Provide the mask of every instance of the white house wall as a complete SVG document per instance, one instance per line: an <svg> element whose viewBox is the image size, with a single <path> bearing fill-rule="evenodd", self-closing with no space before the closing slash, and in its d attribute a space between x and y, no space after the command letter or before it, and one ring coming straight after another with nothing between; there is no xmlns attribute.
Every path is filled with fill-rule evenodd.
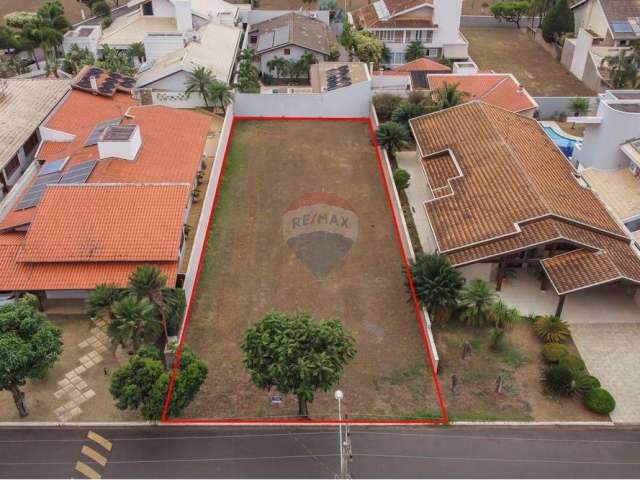
<svg viewBox="0 0 640 480"><path fill-rule="evenodd" d="M290 45L285 47L273 50L260 55L260 70L264 73L268 73L267 63L276 57L283 58L287 60L296 61L302 57L304 53L308 51L313 54L317 58L318 62L324 61L324 55L294 45ZM290 54L285 56L284 52L284 48L290 48ZM273 73L275 76L275 71Z"/></svg>
<svg viewBox="0 0 640 480"><path fill-rule="evenodd" d="M175 17L175 9L173 5L167 0L152 0L152 4L154 16L159 17Z"/></svg>
<svg viewBox="0 0 640 480"><path fill-rule="evenodd" d="M161 90L173 92L182 92L186 90L186 85L189 78L188 73L183 70L181 70L168 76L151 83L145 86L144 88L150 88L156 90Z"/></svg>
<svg viewBox="0 0 640 480"><path fill-rule="evenodd" d="M152 35L146 35L144 39L145 54L147 61L151 61L163 56L174 51L182 48L186 45L182 34L154 34Z"/></svg>
<svg viewBox="0 0 640 480"><path fill-rule="evenodd" d="M251 25L284 15L292 12L289 10L249 10L246 15L246 23ZM301 14L308 14L330 26L330 11L313 11L311 12L297 12Z"/></svg>
<svg viewBox="0 0 640 480"><path fill-rule="evenodd" d="M236 93L234 100L234 113L239 116L294 117L368 117L369 113L371 93L371 82L362 82L330 92L315 94L256 94Z"/></svg>

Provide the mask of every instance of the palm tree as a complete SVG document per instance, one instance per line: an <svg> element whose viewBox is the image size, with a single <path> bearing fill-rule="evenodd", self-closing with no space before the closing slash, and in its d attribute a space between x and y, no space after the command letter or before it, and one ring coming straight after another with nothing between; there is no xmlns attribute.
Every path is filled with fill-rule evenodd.
<svg viewBox="0 0 640 480"><path fill-rule="evenodd" d="M401 125L395 122L391 121L390 122L386 122L379 126L376 131L376 135L378 142L381 147L385 148L388 154L391 158L395 158L395 153L404 146L408 138L407 130Z"/></svg>
<svg viewBox="0 0 640 480"><path fill-rule="evenodd" d="M635 84L638 74L638 67L634 59L634 55L627 55L626 50L621 50L618 56L606 56L601 62L601 67L606 67L608 70L608 74L609 80L613 87L617 89L622 89Z"/></svg>
<svg viewBox="0 0 640 480"><path fill-rule="evenodd" d="M446 320L453 309L457 307L460 293L465 281L461 273L452 266L446 257L438 254L432 254L418 253L410 266L411 274L416 295L421 304L435 320Z"/></svg>
<svg viewBox="0 0 640 480"><path fill-rule="evenodd" d="M136 58L141 64L145 60L146 54L143 42L133 42L129 47L128 53L131 58Z"/></svg>
<svg viewBox="0 0 640 480"><path fill-rule="evenodd" d="M405 53L405 58L407 62L421 58L426 55L426 50L424 46L420 40L416 40L409 43L406 48Z"/></svg>
<svg viewBox="0 0 640 480"><path fill-rule="evenodd" d="M270 72L275 69L276 77L280 78L281 74L285 72L287 67L287 60L281 57L276 56L272 59L268 61L266 65Z"/></svg>
<svg viewBox="0 0 640 480"><path fill-rule="evenodd" d="M431 92L430 101L430 109L437 111L437 110L441 110L462 104L466 100L467 94L458 89L458 84L450 84L445 82L442 86Z"/></svg>
<svg viewBox="0 0 640 480"><path fill-rule="evenodd" d="M503 299L498 299L492 304L489 314L489 318L494 322L497 329L504 329L513 326L513 324L518 322L521 318L519 311L515 308L510 307L501 300Z"/></svg>
<svg viewBox="0 0 640 480"><path fill-rule="evenodd" d="M187 87L185 91L188 98L193 93L199 93L205 102L206 107L209 107L209 92L214 81L213 73L207 68L201 66L194 69L194 71L189 74L189 78L186 85Z"/></svg>
<svg viewBox="0 0 640 480"><path fill-rule="evenodd" d="M223 116L226 112L226 107L230 104L233 99L233 94L231 89L226 83L216 80L210 85L208 92L208 96L211 100L214 105L218 105L222 108Z"/></svg>
<svg viewBox="0 0 640 480"><path fill-rule="evenodd" d="M149 264L145 264L137 268L132 274L129 279L129 291L134 294L139 298L145 297L155 304L159 312L164 334L164 340L166 341L168 337L168 331L165 313L164 289L166 286L166 276L164 276L158 267Z"/></svg>
<svg viewBox="0 0 640 480"><path fill-rule="evenodd" d="M102 59L98 63L99 67L111 72L116 72L125 75L130 75L134 73L134 69L131 65L131 59L125 52L117 50L106 45L102 46Z"/></svg>
<svg viewBox="0 0 640 480"><path fill-rule="evenodd" d="M491 287L487 282L478 279L474 279L467 283L461 294L461 299L460 303L463 308L460 318L468 325L476 327L483 327L490 316L491 309L495 301L496 296Z"/></svg>
<svg viewBox="0 0 640 480"><path fill-rule="evenodd" d="M111 308L111 313L113 318L108 327L108 332L114 341L124 346L128 344L132 344L134 353L137 350L146 334L157 333L157 328L158 324L154 317L155 307L147 297L143 297L139 298L135 295L131 294L121 300L115 302Z"/></svg>
<svg viewBox="0 0 640 480"><path fill-rule="evenodd" d="M63 69L64 71L73 75L77 74L83 66L95 64L95 56L86 48L81 49L77 44L73 44L67 54L65 54L63 61Z"/></svg>
<svg viewBox="0 0 640 480"><path fill-rule="evenodd" d="M409 120L411 119L425 114L426 112L424 105L419 102L416 103L408 101L403 101L392 111L391 120L401 125L408 130L409 128Z"/></svg>

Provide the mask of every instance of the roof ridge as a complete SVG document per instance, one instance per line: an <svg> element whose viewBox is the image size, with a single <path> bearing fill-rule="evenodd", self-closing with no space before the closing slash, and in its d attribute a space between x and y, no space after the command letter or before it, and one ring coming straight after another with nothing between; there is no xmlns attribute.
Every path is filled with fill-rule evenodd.
<svg viewBox="0 0 640 480"><path fill-rule="evenodd" d="M502 79L479 96L478 99L481 99L487 96L494 91L503 83L509 78L508 75L504 75Z"/></svg>

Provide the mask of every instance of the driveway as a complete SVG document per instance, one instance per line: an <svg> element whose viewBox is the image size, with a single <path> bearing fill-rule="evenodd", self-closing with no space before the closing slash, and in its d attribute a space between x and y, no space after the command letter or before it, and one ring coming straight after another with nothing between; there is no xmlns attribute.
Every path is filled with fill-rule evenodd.
<svg viewBox="0 0 640 480"><path fill-rule="evenodd" d="M615 423L640 423L640 347L640 307L635 301L626 287L613 285L593 288L571 294L567 297L561 317L570 324L573 340L587 366L590 373L597 377L605 388L610 391L616 400L617 407L610 416ZM515 278L509 278L504 281L500 297L510 305L516 307L524 315L532 313L545 315L555 313L558 297L552 289L541 291L539 287L540 282L531 274L518 270ZM479 278L490 282L491 265L487 264L477 264L461 268L466 278Z"/></svg>

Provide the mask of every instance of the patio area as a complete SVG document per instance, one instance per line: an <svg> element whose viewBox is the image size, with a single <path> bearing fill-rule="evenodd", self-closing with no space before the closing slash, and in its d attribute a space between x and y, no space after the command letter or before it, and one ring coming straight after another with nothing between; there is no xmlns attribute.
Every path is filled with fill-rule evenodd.
<svg viewBox="0 0 640 480"><path fill-rule="evenodd" d="M590 373L598 377L604 387L610 391L618 404L610 416L615 423L640 423L640 371L637 367L640 363L640 352L637 347L640 343L640 294L636 293L634 299L632 287L620 285L606 285L568 294L561 317L570 324L573 340ZM510 305L519 309L522 314L554 314L558 301L558 295L550 288L545 291L540 291L540 281L532 272L517 269L515 277L504 279L499 296ZM491 282L492 264L475 264L460 269L467 279L478 278Z"/></svg>

